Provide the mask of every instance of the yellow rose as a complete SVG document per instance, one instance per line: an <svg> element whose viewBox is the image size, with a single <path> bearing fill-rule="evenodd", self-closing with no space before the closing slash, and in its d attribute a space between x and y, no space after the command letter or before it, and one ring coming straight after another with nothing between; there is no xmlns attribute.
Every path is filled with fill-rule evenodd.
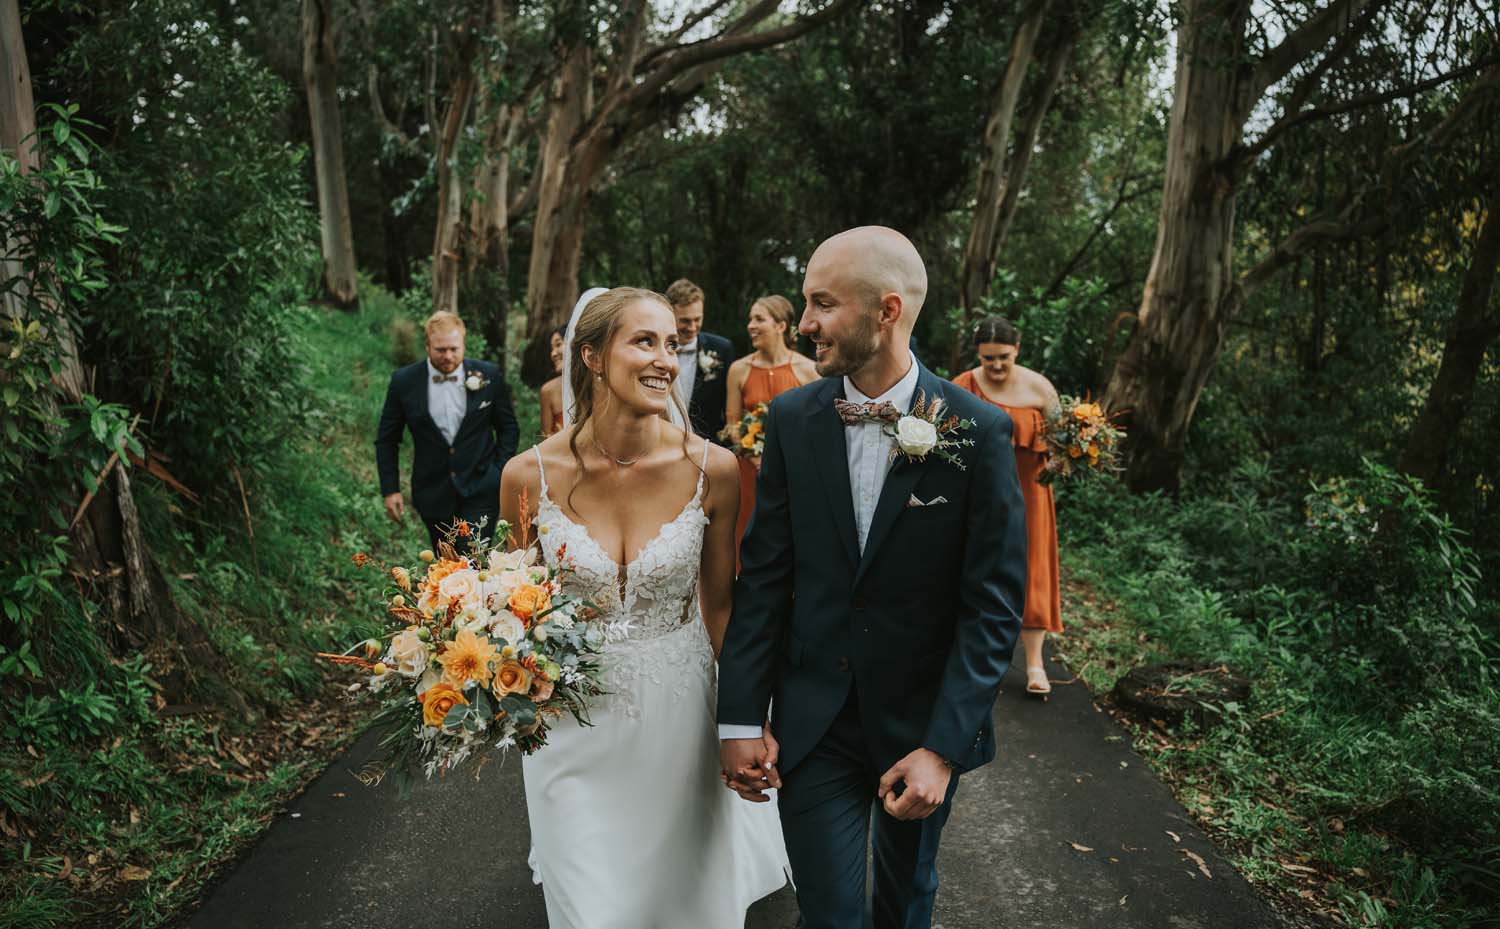
<svg viewBox="0 0 1500 929"><path fill-rule="evenodd" d="M509 610L524 622L530 624L536 615L550 608L550 596L546 588L532 584L520 585L512 591L508 603Z"/></svg>
<svg viewBox="0 0 1500 929"><path fill-rule="evenodd" d="M468 702L457 689L446 683L437 683L418 697L423 705L423 719L427 726L440 727L451 708L456 705L467 705Z"/></svg>
<svg viewBox="0 0 1500 929"><path fill-rule="evenodd" d="M532 672L519 662L514 660L506 660L500 666L494 677L493 684L493 691L498 698L513 693L526 694L532 687Z"/></svg>
<svg viewBox="0 0 1500 929"><path fill-rule="evenodd" d="M745 449L753 449L756 443L755 433L751 432L745 435L740 444Z"/></svg>

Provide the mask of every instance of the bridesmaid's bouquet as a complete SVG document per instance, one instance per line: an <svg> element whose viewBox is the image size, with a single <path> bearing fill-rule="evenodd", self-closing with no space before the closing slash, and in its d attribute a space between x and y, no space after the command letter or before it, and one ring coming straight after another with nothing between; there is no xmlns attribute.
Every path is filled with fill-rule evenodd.
<svg viewBox="0 0 1500 929"><path fill-rule="evenodd" d="M763 455L765 438L765 427L769 404L761 403L744 413L738 422L730 425L720 432L720 437L729 442L731 450L741 457L750 458L758 458Z"/></svg>
<svg viewBox="0 0 1500 929"><path fill-rule="evenodd" d="M509 550L510 526L501 520L492 538L482 538L484 526L459 521L434 551L420 552L421 568L379 565L362 553L354 556L356 565L378 567L383 579L381 594L390 628L382 637L369 639L339 654L318 653L327 660L358 669L363 677L348 690L371 694L381 702L377 723L388 730L363 779L372 784L392 772L405 784L420 770L426 777L454 769L486 747L532 753L545 746L550 723L566 713L588 726L588 700L601 694L601 656L606 643L624 636L623 623L605 623L591 606L562 596L561 581L567 572L546 567L524 529L517 550ZM468 554L458 555L454 547L460 538L469 541ZM565 547L558 549L558 564L565 564Z"/></svg>
<svg viewBox="0 0 1500 929"><path fill-rule="evenodd" d="M1120 470L1119 460L1120 450L1125 434L1112 420L1099 403L1062 395L1059 408L1046 419L1043 428L1043 437L1050 454L1038 481L1049 485L1058 478L1070 478L1077 474L1115 473Z"/></svg>

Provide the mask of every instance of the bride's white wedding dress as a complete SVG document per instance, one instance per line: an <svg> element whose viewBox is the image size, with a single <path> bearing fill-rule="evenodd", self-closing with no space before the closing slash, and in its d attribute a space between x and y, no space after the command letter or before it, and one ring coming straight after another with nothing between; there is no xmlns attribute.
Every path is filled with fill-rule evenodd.
<svg viewBox="0 0 1500 929"><path fill-rule="evenodd" d="M611 693L593 704L590 727L580 727L569 717L551 728L547 746L523 760L535 879L543 885L550 929L741 929L749 904L786 884L787 861L775 805L745 803L722 785L715 719L716 669L696 596L706 517L703 507L704 478L685 507L623 568L552 500L542 472L536 524L545 559L555 566L560 545L573 571L564 581L564 593L591 602L611 618L626 618L632 623L628 640L606 647L605 686Z"/></svg>

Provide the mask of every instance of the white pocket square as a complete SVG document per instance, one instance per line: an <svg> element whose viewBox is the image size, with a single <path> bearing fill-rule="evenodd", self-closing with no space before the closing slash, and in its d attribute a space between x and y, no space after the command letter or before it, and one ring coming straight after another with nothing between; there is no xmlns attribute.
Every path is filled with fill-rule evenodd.
<svg viewBox="0 0 1500 929"><path fill-rule="evenodd" d="M948 503L945 497L940 495L924 502L912 494L906 504L907 507L918 507L939 505Z"/></svg>
<svg viewBox="0 0 1500 929"><path fill-rule="evenodd" d="M479 405L478 409L483 409L491 405L492 401L486 400Z"/></svg>

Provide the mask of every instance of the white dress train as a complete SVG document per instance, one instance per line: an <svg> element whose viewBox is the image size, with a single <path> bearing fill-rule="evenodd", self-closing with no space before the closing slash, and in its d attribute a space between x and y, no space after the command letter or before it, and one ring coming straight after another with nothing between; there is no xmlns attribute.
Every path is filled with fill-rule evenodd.
<svg viewBox="0 0 1500 929"><path fill-rule="evenodd" d="M786 884L788 865L775 803L745 803L722 785L715 717L716 669L696 596L706 517L701 476L693 499L623 569L551 499L543 472L536 524L545 559L553 565L563 543L573 571L564 581L564 593L591 602L612 617L629 618L630 638L606 649L605 687L611 692L592 706L590 727L580 727L569 717L551 728L547 746L522 761L533 847L532 875L543 886L550 929L742 929L748 906Z"/></svg>

